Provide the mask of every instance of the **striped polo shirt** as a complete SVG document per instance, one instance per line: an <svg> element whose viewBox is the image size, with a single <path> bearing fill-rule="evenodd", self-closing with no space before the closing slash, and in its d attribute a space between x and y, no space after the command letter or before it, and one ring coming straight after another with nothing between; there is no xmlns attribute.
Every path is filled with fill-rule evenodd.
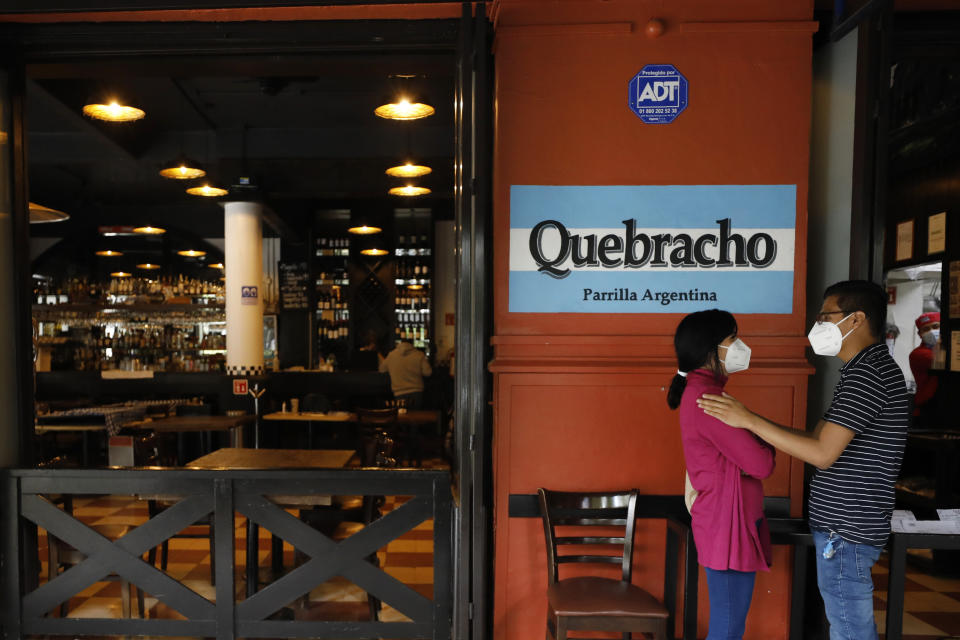
<svg viewBox="0 0 960 640"><path fill-rule="evenodd" d="M828 469L816 471L810 486L809 521L812 528L831 531L848 541L879 546L885 545L890 531L890 519L894 505L894 484L898 476L904 452L908 425L908 404L904 378L901 370L892 358L885 344L880 343L865 348L842 367L832 402L823 419L852 430L855 435L839 457Z"/></svg>

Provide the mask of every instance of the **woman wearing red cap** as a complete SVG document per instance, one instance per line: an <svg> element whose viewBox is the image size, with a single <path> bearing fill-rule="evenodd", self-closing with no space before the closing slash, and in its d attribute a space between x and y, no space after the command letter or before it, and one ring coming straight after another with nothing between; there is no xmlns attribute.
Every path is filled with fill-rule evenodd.
<svg viewBox="0 0 960 640"><path fill-rule="evenodd" d="M937 378L928 374L933 362L934 356L933 348L939 339L940 319L940 312L929 312L921 315L915 321L921 342L919 346L910 353L909 362L917 387L914 399L914 416L922 415L922 409L935 395L938 382Z"/></svg>

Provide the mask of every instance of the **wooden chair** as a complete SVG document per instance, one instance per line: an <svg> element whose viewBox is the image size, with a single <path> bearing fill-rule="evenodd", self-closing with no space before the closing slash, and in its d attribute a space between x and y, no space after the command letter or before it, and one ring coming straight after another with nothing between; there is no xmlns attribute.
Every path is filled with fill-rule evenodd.
<svg viewBox="0 0 960 640"><path fill-rule="evenodd" d="M376 409L356 408L357 423L359 435L358 450L362 466L368 467L376 465L376 445L378 434L382 433L395 441L397 433L397 408Z"/></svg>
<svg viewBox="0 0 960 640"><path fill-rule="evenodd" d="M381 495L356 496L359 502L356 506L348 506L344 502L338 506L335 498L333 507L321 507L300 511L300 518L335 541L340 542L351 536L382 516L382 508L385 502L385 497ZM378 431L374 436L370 448L372 455L371 463L363 466L374 466L380 468L395 468L398 461L393 457L395 442L385 431ZM300 607L294 612L297 620L324 620L325 608L322 603L311 604L308 594L301 598ZM382 602L368 592L367 597L370 621L378 621ZM376 551L367 558L374 567L379 567L379 560Z"/></svg>
<svg viewBox="0 0 960 640"><path fill-rule="evenodd" d="M637 495L636 491L581 493L555 492L540 488L538 492L548 558L548 588L547 639L566 640L568 631L608 631L621 632L626 640L635 632L651 633L656 640L667 640L668 610L647 592L631 583ZM621 568L621 577L579 576L559 579L558 566L565 563L618 564ZM569 552L562 555L557 552L560 547Z"/></svg>

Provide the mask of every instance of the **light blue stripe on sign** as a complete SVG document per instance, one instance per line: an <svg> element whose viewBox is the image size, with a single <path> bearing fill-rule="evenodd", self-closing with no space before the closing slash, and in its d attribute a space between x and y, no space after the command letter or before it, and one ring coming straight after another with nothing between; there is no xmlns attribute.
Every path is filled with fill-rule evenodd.
<svg viewBox="0 0 960 640"><path fill-rule="evenodd" d="M512 185L511 190L511 228L531 228L543 220L558 220L569 228L620 228L622 220L634 218L640 228L714 228L718 219L731 218L735 228L794 228L796 216L796 185L712 185L628 186L560 186Z"/></svg>
<svg viewBox="0 0 960 640"><path fill-rule="evenodd" d="M717 308L736 313L791 314L793 298L793 272L747 272L685 273L676 271L655 273L645 270L641 272L572 272L565 278L559 280L540 272L510 272L509 287L509 311L547 313L688 313L704 309ZM689 294L692 289L717 295L715 300L679 300L681 293ZM584 289L607 293L606 300L595 300L591 293L584 301ZM624 299L621 292L635 293L637 300Z"/></svg>

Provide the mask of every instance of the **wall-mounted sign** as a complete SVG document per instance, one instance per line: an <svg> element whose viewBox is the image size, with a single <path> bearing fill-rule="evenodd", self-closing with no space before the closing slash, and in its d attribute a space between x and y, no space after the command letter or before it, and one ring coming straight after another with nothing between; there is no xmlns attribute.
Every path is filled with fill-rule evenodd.
<svg viewBox="0 0 960 640"><path fill-rule="evenodd" d="M257 305L259 300L258 295L258 286L248 286L241 286L241 304L246 305Z"/></svg>
<svg viewBox="0 0 960 640"><path fill-rule="evenodd" d="M911 259L913 255L914 221L910 220L896 224L896 246L895 261L902 261Z"/></svg>
<svg viewBox="0 0 960 640"><path fill-rule="evenodd" d="M684 313L718 307L736 313L788 314L792 312L796 203L796 185L608 186L550 186L518 185L511 186L509 305L510 312L566 313Z"/></svg>
<svg viewBox="0 0 960 640"><path fill-rule="evenodd" d="M928 217L928 243L927 254L931 254L945 251L946 227L946 212L942 212Z"/></svg>
<svg viewBox="0 0 960 640"><path fill-rule="evenodd" d="M233 395L247 395L248 391L248 379L233 379L232 383L233 389Z"/></svg>
<svg viewBox="0 0 960 640"><path fill-rule="evenodd" d="M646 124L669 124L686 108L688 101L688 81L673 65L661 64L645 65L630 81L628 103L631 110Z"/></svg>
<svg viewBox="0 0 960 640"><path fill-rule="evenodd" d="M280 300L281 307L284 311L299 310L304 310L309 308L308 300L309 274L307 262L287 263L280 262L278 266L279 278Z"/></svg>

